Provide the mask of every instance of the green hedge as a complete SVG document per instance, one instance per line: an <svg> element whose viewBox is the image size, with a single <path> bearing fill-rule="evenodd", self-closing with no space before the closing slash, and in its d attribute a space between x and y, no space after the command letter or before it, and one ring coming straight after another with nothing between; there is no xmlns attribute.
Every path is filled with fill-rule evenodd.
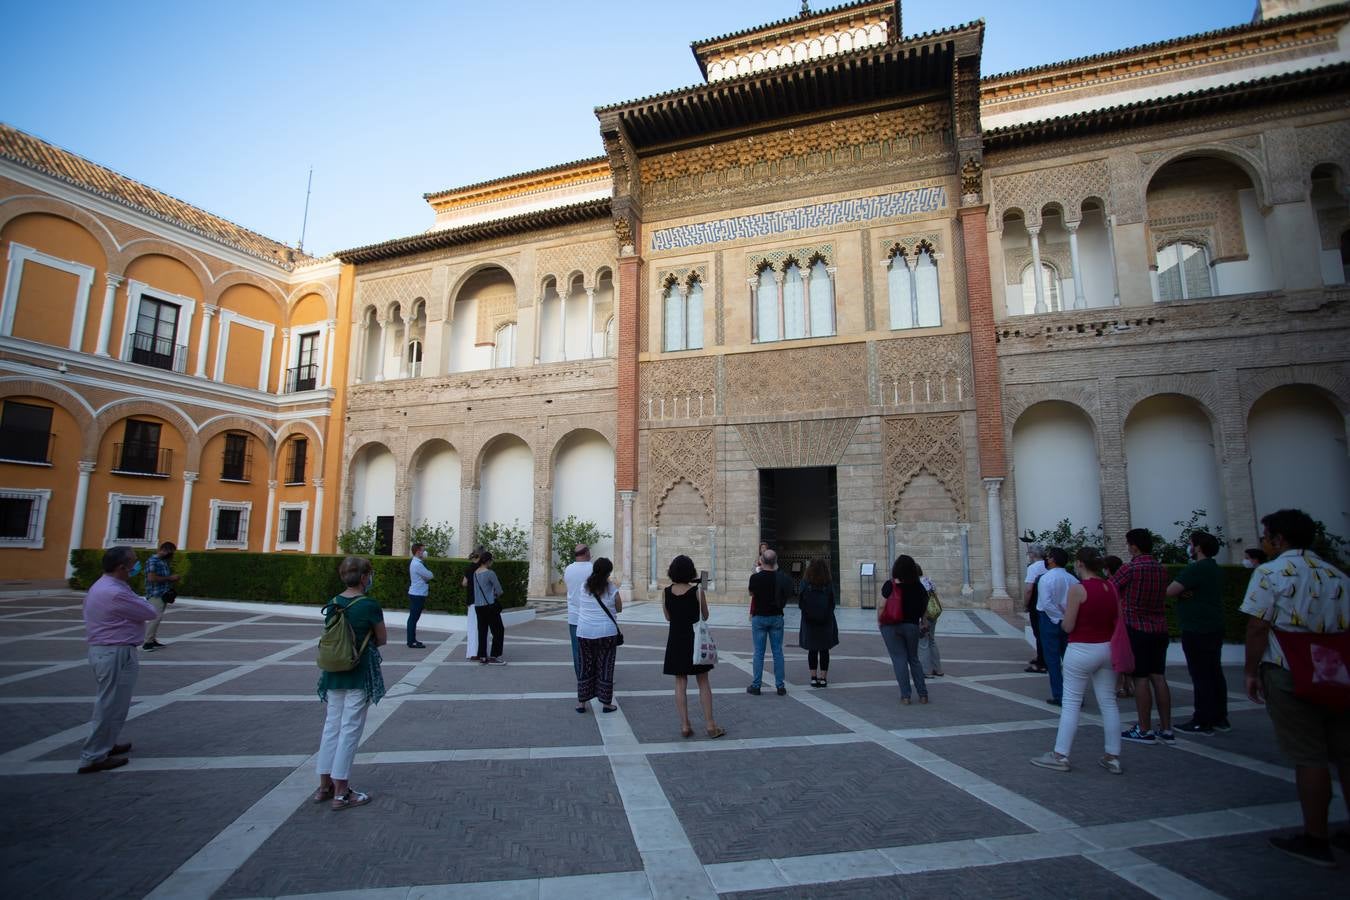
<svg viewBox="0 0 1350 900"><path fill-rule="evenodd" d="M1246 591L1252 572L1241 565L1221 565L1222 579L1221 593L1224 609L1225 641L1240 643L1244 642L1248 616L1238 611ZM1167 606L1167 617L1170 635L1175 639L1181 636L1176 614L1176 598L1169 598ZM1169 575L1169 579L1173 580L1185 567L1181 565L1165 565Z"/></svg>
<svg viewBox="0 0 1350 900"><path fill-rule="evenodd" d="M226 551L181 551L174 555L173 573L183 575L180 592L186 597L319 606L344 589L336 573L343 556L288 553L246 553ZM426 565L434 574L425 610L461 614L466 610L466 592L459 582L471 563L464 559L426 559ZM402 609L407 607L409 557L373 557L374 581L372 593L387 608ZM505 590L500 602L506 607L522 607L527 602L528 562L519 561L495 561L493 566ZM77 549L70 554L74 572L69 585L76 590L86 590L101 574L102 549ZM144 593L144 574L131 580L132 589ZM138 549L137 555L144 563L155 551Z"/></svg>

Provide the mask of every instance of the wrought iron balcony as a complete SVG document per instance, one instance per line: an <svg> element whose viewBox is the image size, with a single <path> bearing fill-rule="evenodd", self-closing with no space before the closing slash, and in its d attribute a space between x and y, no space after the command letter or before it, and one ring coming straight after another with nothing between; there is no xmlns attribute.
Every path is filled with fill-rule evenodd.
<svg viewBox="0 0 1350 900"><path fill-rule="evenodd" d="M252 454L248 452L238 453L224 452L222 459L222 467L220 479L224 481L249 482L251 478Z"/></svg>
<svg viewBox="0 0 1350 900"><path fill-rule="evenodd" d="M114 455L113 472L117 474L167 478L171 472L172 450L159 448L157 443L139 442L114 443Z"/></svg>
<svg viewBox="0 0 1350 900"><path fill-rule="evenodd" d="M12 427L0 427L0 461L19 462L41 465L50 465L52 451L55 435L49 431L20 428Z"/></svg>
<svg viewBox="0 0 1350 900"><path fill-rule="evenodd" d="M187 353L187 346L173 343L171 339L158 337L152 334L137 331L132 336L132 345L131 362L181 374L186 371Z"/></svg>
<svg viewBox="0 0 1350 900"><path fill-rule="evenodd" d="M285 393L314 390L317 386L318 366L311 364L286 369Z"/></svg>

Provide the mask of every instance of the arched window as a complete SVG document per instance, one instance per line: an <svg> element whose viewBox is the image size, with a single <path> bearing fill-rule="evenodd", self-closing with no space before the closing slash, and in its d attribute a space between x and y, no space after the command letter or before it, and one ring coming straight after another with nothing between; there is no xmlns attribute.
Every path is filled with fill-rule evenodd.
<svg viewBox="0 0 1350 900"><path fill-rule="evenodd" d="M497 329L494 335L493 368L508 368L514 365L516 329L516 323L508 323Z"/></svg>
<svg viewBox="0 0 1350 900"><path fill-rule="evenodd" d="M407 348L408 366L409 377L416 378L420 377L422 373L423 347L421 340L414 340L409 343Z"/></svg>
<svg viewBox="0 0 1350 900"><path fill-rule="evenodd" d="M835 334L833 284L828 268L823 260L817 258L810 270L810 333L814 336L826 336Z"/></svg>
<svg viewBox="0 0 1350 900"><path fill-rule="evenodd" d="M1051 265L1043 262L1041 268L1042 288L1046 305L1048 311L1061 311L1061 306L1058 271ZM1033 278L1033 266L1029 265L1023 270L1022 279L1022 289L1024 309L1030 311L1036 310L1036 293Z"/></svg>
<svg viewBox="0 0 1350 900"><path fill-rule="evenodd" d="M701 349L703 345L703 308L704 292L700 280L696 277L692 277L689 281L686 298L685 325L685 349Z"/></svg>
<svg viewBox="0 0 1350 900"><path fill-rule="evenodd" d="M1213 296L1213 291L1208 253L1204 246L1186 241L1177 241L1166 245L1157 254L1158 278L1158 300L1162 301L1208 297Z"/></svg>
<svg viewBox="0 0 1350 900"><path fill-rule="evenodd" d="M939 281L937 266L932 254L928 249L921 249L916 258L916 264L913 279L915 294L915 309L917 314L916 327L934 327L941 324Z"/></svg>
<svg viewBox="0 0 1350 900"><path fill-rule="evenodd" d="M768 342L780 340L779 319L778 286L773 270L766 266L759 273L756 295L756 328L755 341L760 342Z"/></svg>
<svg viewBox="0 0 1350 900"><path fill-rule="evenodd" d="M798 339L807 336L805 304L805 287L801 270L795 262L789 262L784 270L783 287L783 315L785 339Z"/></svg>
<svg viewBox="0 0 1350 900"><path fill-rule="evenodd" d="M679 290L677 283L673 280L668 281L663 292L664 338L663 347L664 351L675 351L684 349L685 321L684 298Z"/></svg>
<svg viewBox="0 0 1350 900"><path fill-rule="evenodd" d="M913 282L906 255L901 251L892 255L888 267L888 290L890 314L890 328L894 330L913 328L917 319L916 312L913 308L914 296L912 286Z"/></svg>

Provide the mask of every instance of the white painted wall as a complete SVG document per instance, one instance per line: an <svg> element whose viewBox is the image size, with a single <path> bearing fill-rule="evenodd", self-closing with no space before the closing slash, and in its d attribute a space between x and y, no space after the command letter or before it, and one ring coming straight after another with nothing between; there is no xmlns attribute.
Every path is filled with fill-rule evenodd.
<svg viewBox="0 0 1350 900"><path fill-rule="evenodd" d="M362 376L364 381L369 382L374 381L383 376L385 333L376 320L372 319L367 323L364 362Z"/></svg>
<svg viewBox="0 0 1350 900"><path fill-rule="evenodd" d="M1166 395L1149 398L1135 407L1125 424L1124 437L1131 527L1146 527L1170 540L1177 536L1178 528L1172 523L1189 519L1192 510L1203 509L1208 513L1204 525L1211 530L1227 523L1210 420L1194 401L1182 397Z"/></svg>
<svg viewBox="0 0 1350 900"><path fill-rule="evenodd" d="M447 443L440 442L433 448L426 448L421 455L418 466L412 474L411 508L410 512L412 525L426 521L449 524L458 533L460 517L461 459L459 453Z"/></svg>
<svg viewBox="0 0 1350 900"><path fill-rule="evenodd" d="M546 363L562 360L560 338L561 316L561 307L560 298L551 287L544 295L541 310L539 354L540 361Z"/></svg>
<svg viewBox="0 0 1350 900"><path fill-rule="evenodd" d="M1273 290L1277 288L1264 219L1261 214L1254 189L1245 189L1238 192L1244 236L1249 258L1245 260L1220 263L1214 267L1218 295L1226 295Z"/></svg>
<svg viewBox="0 0 1350 900"><path fill-rule="evenodd" d="M604 556L614 559L615 455L607 440L597 433L588 431L572 435L559 451L555 465L552 504L552 516L555 521L571 515L595 522L601 531L611 535L593 546L593 556Z"/></svg>
<svg viewBox="0 0 1350 900"><path fill-rule="evenodd" d="M503 438L489 451L483 462L480 476L479 523L496 522L521 528L532 535L533 511L533 459L531 451L523 441L515 438Z"/></svg>
<svg viewBox="0 0 1350 900"><path fill-rule="evenodd" d="M1080 265L1087 308L1113 307L1114 287L1110 247L1103 214L1100 209L1085 211L1078 232Z"/></svg>
<svg viewBox="0 0 1350 900"><path fill-rule="evenodd" d="M1331 532L1350 538L1350 467L1344 418L1328 400L1307 388L1287 387L1271 391L1256 402L1249 416L1248 436L1252 460L1252 477L1257 521L1262 516L1282 508L1297 507L1324 523Z"/></svg>
<svg viewBox="0 0 1350 900"><path fill-rule="evenodd" d="M1102 521L1098 455L1091 421L1083 411L1068 403L1052 401L1034 405L1019 418L1013 430L1013 468L1017 513L1017 530L1020 535L1028 529L1038 532L1052 528L1065 517L1077 528L1095 529Z"/></svg>
<svg viewBox="0 0 1350 900"><path fill-rule="evenodd" d="M1343 263L1338 249L1320 251L1319 257L1323 283L1327 285L1337 285L1346 283L1346 269Z"/></svg>
<svg viewBox="0 0 1350 900"><path fill-rule="evenodd" d="M450 370L454 372L473 371L491 368L491 347L475 347L477 325L477 298L472 296L459 298L454 305L454 317L451 328L450 357Z"/></svg>
<svg viewBox="0 0 1350 900"><path fill-rule="evenodd" d="M392 516L395 512L396 462L393 453L382 446L373 445L361 450L354 463L353 475L352 526L359 526L368 520L373 521L379 516Z"/></svg>
<svg viewBox="0 0 1350 900"><path fill-rule="evenodd" d="M580 282L577 282L567 300L567 333L566 338L568 360L587 359L588 327L588 298Z"/></svg>

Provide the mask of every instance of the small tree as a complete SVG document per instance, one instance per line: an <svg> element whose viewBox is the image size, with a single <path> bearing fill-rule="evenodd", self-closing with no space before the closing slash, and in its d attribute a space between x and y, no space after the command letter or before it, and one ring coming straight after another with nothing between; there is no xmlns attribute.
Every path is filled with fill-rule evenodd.
<svg viewBox="0 0 1350 900"><path fill-rule="evenodd" d="M514 520L512 525L494 522L479 524L475 533L475 544L486 549L495 559L528 561L528 535L518 524L518 520Z"/></svg>
<svg viewBox="0 0 1350 900"><path fill-rule="evenodd" d="M1191 534L1197 531L1208 531L1217 539L1220 547L1227 546L1224 529L1219 525L1211 529L1206 526L1207 511L1203 509L1193 509L1188 520L1177 520L1172 523L1178 530L1177 536L1172 541L1168 541L1158 534L1153 532L1154 544L1152 555L1158 562L1165 564L1185 564L1190 561L1189 552Z"/></svg>
<svg viewBox="0 0 1350 900"><path fill-rule="evenodd" d="M1315 534L1313 549L1321 558L1344 571L1350 561L1350 547L1345 539L1338 535L1328 531L1324 523L1319 520L1315 520Z"/></svg>
<svg viewBox="0 0 1350 900"><path fill-rule="evenodd" d="M1024 543L1038 543L1045 547L1060 547L1068 553L1071 559L1080 548L1087 546L1104 553L1104 537L1100 522L1092 532L1082 527L1075 528L1067 518L1061 520L1054 528L1037 533L1028 529L1021 539Z"/></svg>
<svg viewBox="0 0 1350 900"><path fill-rule="evenodd" d="M368 520L363 524L339 533L337 540L338 547L341 552L348 555L374 555L377 541L377 530L375 525L372 521Z"/></svg>
<svg viewBox="0 0 1350 900"><path fill-rule="evenodd" d="M455 529L447 523L443 522L432 523L427 521L423 521L407 529L406 535L409 548L418 543L423 544L426 548L428 555L434 557L444 557L449 556L454 541Z"/></svg>
<svg viewBox="0 0 1350 900"><path fill-rule="evenodd" d="M577 543L592 546L612 535L600 531L596 523L588 520L579 520L575 515L569 515L566 519L556 520L552 523L551 532L554 567L559 576L574 559L573 552Z"/></svg>

